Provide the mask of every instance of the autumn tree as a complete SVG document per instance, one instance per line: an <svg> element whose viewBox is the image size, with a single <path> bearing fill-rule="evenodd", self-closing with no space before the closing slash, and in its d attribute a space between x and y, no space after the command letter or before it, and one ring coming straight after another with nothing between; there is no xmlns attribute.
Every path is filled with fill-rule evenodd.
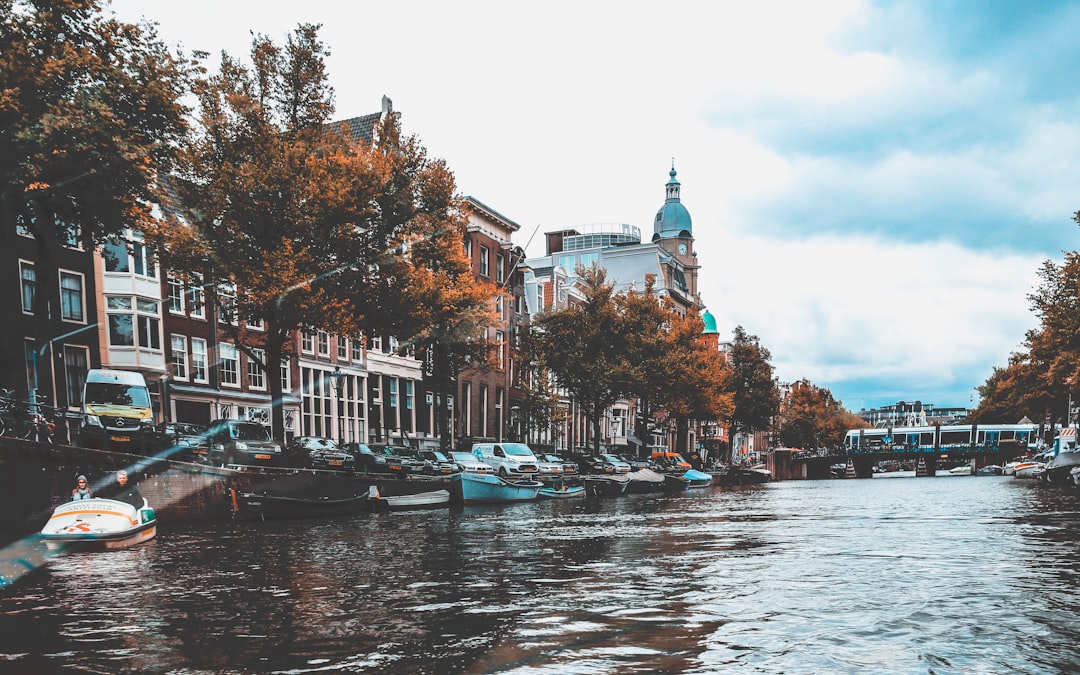
<svg viewBox="0 0 1080 675"><path fill-rule="evenodd" d="M436 307L463 311L469 301L432 293L437 287L453 293L461 279L459 263L448 253L461 244L464 232L451 174L441 162L432 162L414 138L401 136L394 116L388 116L374 145L355 140L329 122L334 108L324 63L329 51L319 38L317 25L300 25L281 47L263 35L253 38L250 68L223 53L219 73L197 80L198 126L182 150L178 186L189 227L166 225L155 230L156 243L172 269L203 281L231 316L220 325L247 356L271 373L290 351L293 332L299 328L352 336L393 334L407 344L420 323L437 315ZM273 405L274 437L283 438L284 423L281 405ZM271 396L278 403L282 394L280 378L270 377ZM257 322L262 330L246 329Z"/></svg>
<svg viewBox="0 0 1080 675"><path fill-rule="evenodd" d="M848 430L864 426L863 420L845 408L833 396L830 390L815 385L804 379L792 384L781 405L778 422L780 440L785 446L806 449L834 447L841 444Z"/></svg>
<svg viewBox="0 0 1080 675"><path fill-rule="evenodd" d="M737 434L768 429L779 410L780 399L769 350L761 345L757 336L747 333L742 326L736 326L730 356L732 375L730 382L734 408L730 420L730 438L734 440Z"/></svg>
<svg viewBox="0 0 1080 675"><path fill-rule="evenodd" d="M622 329L628 336L625 351L626 379L633 395L638 399L638 416L635 422L635 436L645 443L650 439L653 415L670 387L671 364L666 358L669 354L667 326L672 314L670 306L657 296L655 290L655 275L648 274L642 291L632 288L619 296Z"/></svg>
<svg viewBox="0 0 1080 675"><path fill-rule="evenodd" d="M122 239L125 228L143 230L151 218L151 187L156 171L169 169L176 144L185 132L185 107L179 102L188 85L189 64L161 43L152 24L131 25L103 15L99 0L70 0L50 3L19 0L0 0L0 232L9 237L17 228L33 237L36 245L34 315L47 318L49 299L57 293L56 255L64 244L77 241L87 251L110 240ZM22 356L2 366L7 371L25 366ZM37 344L45 344L57 335L38 334ZM46 322L39 322L42 331L53 331Z"/></svg>
<svg viewBox="0 0 1080 675"><path fill-rule="evenodd" d="M566 411L560 404L561 399L550 376L550 370L543 361L535 362L525 361L521 365L525 370L526 376L522 384L522 394L520 414L520 421L525 433L526 443L540 437L546 430L553 430L557 433L568 416Z"/></svg>
<svg viewBox="0 0 1080 675"><path fill-rule="evenodd" d="M557 382L571 394L589 421L594 452L600 452L601 419L606 410L626 394L625 350L620 327L619 311L614 298L613 284L606 279L606 270L595 265L589 268L579 268L580 289L584 296L582 301L560 310L542 313L536 317L531 327L527 350L542 357L542 361L549 367Z"/></svg>

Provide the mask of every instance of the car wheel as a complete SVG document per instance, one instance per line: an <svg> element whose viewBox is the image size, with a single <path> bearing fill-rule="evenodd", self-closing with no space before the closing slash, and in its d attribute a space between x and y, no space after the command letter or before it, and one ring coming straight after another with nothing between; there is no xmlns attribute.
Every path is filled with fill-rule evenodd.
<svg viewBox="0 0 1080 675"><path fill-rule="evenodd" d="M508 476L507 472L505 467L500 467L499 472L499 476L503 478L507 478Z"/></svg>

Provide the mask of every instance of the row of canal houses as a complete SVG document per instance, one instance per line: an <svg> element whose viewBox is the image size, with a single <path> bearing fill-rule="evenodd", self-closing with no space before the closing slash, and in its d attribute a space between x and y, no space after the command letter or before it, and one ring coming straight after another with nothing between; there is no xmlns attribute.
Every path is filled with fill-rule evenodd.
<svg viewBox="0 0 1080 675"><path fill-rule="evenodd" d="M90 368L103 367L140 371L150 384L157 422L179 421L205 425L215 418L239 418L269 423L271 404L267 377L281 377L287 434L291 436L312 435L362 442L438 447L433 394L425 382L422 363L400 346L395 336L368 336L364 341L324 332L297 331L292 355L277 372L266 373L230 342L221 324L229 320L199 284L186 284L159 266L138 232L127 230L126 239L89 252L73 241L55 256L59 270L56 297L50 298L48 316L34 316L36 241L19 227L2 235L8 271L0 289L0 308L10 322L0 338L0 385L27 399L32 390L50 404L73 412L79 410L86 373ZM576 265L602 264L619 287L642 286L647 273L657 276L659 289L683 311L698 313L703 307L697 289L697 261L689 213L680 202L679 185L672 167L664 204L656 216L652 241L642 242L639 228L628 225L589 226L547 233L547 255L530 260L511 240L521 226L475 198L467 197L469 224L464 242L477 281L505 289L493 299L502 321L488 336L497 346L496 366L461 373L450 405L456 442L480 438L523 440L541 447L563 450L587 444L588 425L569 398L564 399L568 419L554 428L525 434L518 413L522 396L518 346L531 314L575 301ZM668 442L663 436L644 441L633 436L634 402L617 404L604 419L602 443L632 451L652 442ZM371 143L377 123L396 112L385 96L379 112L345 120L355 138ZM722 428L712 423L695 430L687 450L722 441ZM707 340L722 350L711 315L705 312ZM44 344L36 344L35 335L53 336ZM167 203L155 207L182 214ZM229 289L220 289L217 295L227 301Z"/></svg>

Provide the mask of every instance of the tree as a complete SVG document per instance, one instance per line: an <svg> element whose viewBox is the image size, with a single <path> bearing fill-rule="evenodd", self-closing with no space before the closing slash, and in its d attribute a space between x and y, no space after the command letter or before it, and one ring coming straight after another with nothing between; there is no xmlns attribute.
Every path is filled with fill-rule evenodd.
<svg viewBox="0 0 1080 675"><path fill-rule="evenodd" d="M819 387L804 379L793 384L781 407L778 420L780 440L785 446L809 449L840 446L848 430L864 426L863 421L840 404L828 389Z"/></svg>
<svg viewBox="0 0 1080 675"><path fill-rule="evenodd" d="M1028 354L1024 352L1010 354L1008 366L1001 368L995 368L985 383L976 388L980 397L978 406L968 416L969 421L976 423L1016 423L1025 416L1032 420L1043 421L1046 410L1054 408L1056 399L1045 387L1045 383L1041 381Z"/></svg>
<svg viewBox="0 0 1080 675"><path fill-rule="evenodd" d="M735 328L730 360L732 369L731 388L734 410L730 419L730 438L734 440L738 433L748 433L769 428L779 409L779 395L770 361L771 355L767 349L760 345L758 337L747 333L741 325Z"/></svg>
<svg viewBox="0 0 1080 675"><path fill-rule="evenodd" d="M48 3L19 0L0 0L0 229L6 237L20 227L36 240L36 291L33 312L44 318L58 278L54 256L65 243L76 240L87 250L122 237L126 227L142 231L151 220L152 185L156 171L169 169L176 145L186 132L184 106L179 102L189 83L190 64L164 47L151 24L130 25L103 16L99 0L71 0ZM57 336L42 334L36 338L40 345ZM4 368L23 367L21 360ZM40 330L50 330L45 322L39 322Z"/></svg>
<svg viewBox="0 0 1080 675"><path fill-rule="evenodd" d="M452 254L465 232L452 175L441 162L432 162L414 137L402 137L393 116L387 116L374 146L353 139L328 121L333 112L333 92L327 83L325 64L328 50L318 37L319 26L304 24L290 34L283 48L262 35L253 38L250 70L224 53L218 74L196 81L200 123L181 153L179 192L188 214L188 228L164 224L153 233L160 252L173 269L191 276L203 275L209 290L231 315L221 326L247 356L271 373L290 351L296 329L322 330L359 339L364 335L397 335L406 345L424 323L466 310L473 301L462 289L461 261ZM273 405L274 437L284 437L284 421L281 406ZM269 377L272 399L281 401L281 378ZM245 328L258 321L261 331Z"/></svg>
<svg viewBox="0 0 1080 675"><path fill-rule="evenodd" d="M620 326L618 309L613 297L613 286L606 278L606 271L594 264L591 268L578 268L584 300L561 310L539 314L532 325L526 350L535 355L532 360L545 362L560 385L571 394L589 421L594 452L600 452L601 418L605 411L626 393L625 351Z"/></svg>

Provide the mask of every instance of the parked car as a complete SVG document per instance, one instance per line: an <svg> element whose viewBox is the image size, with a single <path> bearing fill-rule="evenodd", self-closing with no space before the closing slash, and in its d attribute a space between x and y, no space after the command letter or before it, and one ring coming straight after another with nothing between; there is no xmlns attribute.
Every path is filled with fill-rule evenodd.
<svg viewBox="0 0 1080 675"><path fill-rule="evenodd" d="M660 470L682 473L693 468L679 453L666 450L654 450L651 455L651 459L656 462Z"/></svg>
<svg viewBox="0 0 1080 675"><path fill-rule="evenodd" d="M523 443L505 442L477 443L473 445L473 453L476 458L491 465L500 476L509 477L535 476L539 474L538 460L529 447Z"/></svg>
<svg viewBox="0 0 1080 675"><path fill-rule="evenodd" d="M220 419L211 423L209 434L209 462L220 465L239 464L269 466L276 466L282 463L282 447L272 438L270 428L258 423L234 419Z"/></svg>
<svg viewBox="0 0 1080 675"><path fill-rule="evenodd" d="M636 471L644 469L653 469L656 465L648 460L637 458L631 455L625 454L618 454L617 457L630 465L632 471Z"/></svg>
<svg viewBox="0 0 1080 675"><path fill-rule="evenodd" d="M489 474L493 474L495 470L492 466L476 458L473 454L466 452L454 452L449 456L462 467L462 471L469 473Z"/></svg>
<svg viewBox="0 0 1080 675"><path fill-rule="evenodd" d="M577 463L563 458L557 455L551 454L543 454L538 457L544 462L562 464L563 468L562 472L564 476L569 475L576 475L581 472Z"/></svg>
<svg viewBox="0 0 1080 675"><path fill-rule="evenodd" d="M159 424L156 429L163 449L172 450L167 459L190 462L203 463L208 463L209 443L207 428L200 425L180 422L170 422Z"/></svg>
<svg viewBox="0 0 1080 675"><path fill-rule="evenodd" d="M390 446L371 446L360 443L345 444L344 449L354 456L356 464L358 470L373 473L383 473L401 476L412 474L422 474L426 464L417 458L399 456Z"/></svg>
<svg viewBox="0 0 1080 675"><path fill-rule="evenodd" d="M286 463L290 466L341 471L354 472L356 465L355 459L352 454L339 447L336 441L327 438L314 436L302 436L294 438L287 443L284 451Z"/></svg>
<svg viewBox="0 0 1080 675"><path fill-rule="evenodd" d="M562 477L565 471L565 464L561 461L551 461L547 460L545 455L537 455L537 464L540 478L553 478Z"/></svg>
<svg viewBox="0 0 1080 675"><path fill-rule="evenodd" d="M417 458L424 460L430 465L426 468L431 475L448 475L461 472L463 467L451 457L438 450L417 450Z"/></svg>
<svg viewBox="0 0 1080 675"><path fill-rule="evenodd" d="M631 465L614 454L607 453L599 455L599 456L608 462L614 469L614 474L623 474L631 472Z"/></svg>

